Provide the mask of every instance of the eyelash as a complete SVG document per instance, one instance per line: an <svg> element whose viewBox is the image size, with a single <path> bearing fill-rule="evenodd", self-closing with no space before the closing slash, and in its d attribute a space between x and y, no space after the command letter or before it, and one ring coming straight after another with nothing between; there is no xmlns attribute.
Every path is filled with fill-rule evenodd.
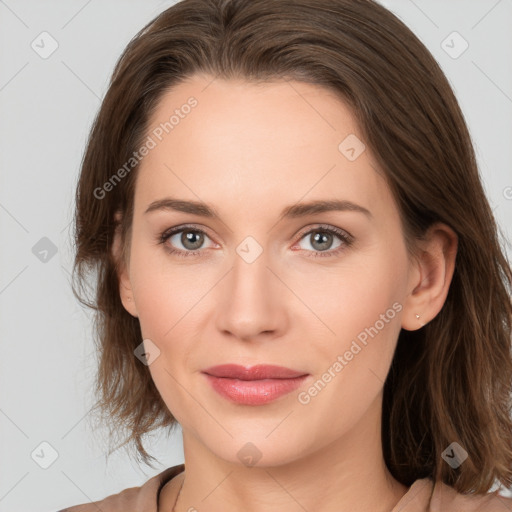
<svg viewBox="0 0 512 512"><path fill-rule="evenodd" d="M300 236L299 241L307 236L317 232L324 233L330 233L340 238L343 243L336 249L328 251L306 251L314 254L306 256L315 258L322 257L333 257L338 255L353 244L354 238L341 229L326 225L320 225L304 233ZM189 231L203 234L208 237L206 232L192 225L182 225L162 232L158 237L158 243L164 245L165 243L165 250L169 253L181 257L188 257L200 255L203 250L191 251L184 251L170 247L166 243L172 235L185 231Z"/></svg>

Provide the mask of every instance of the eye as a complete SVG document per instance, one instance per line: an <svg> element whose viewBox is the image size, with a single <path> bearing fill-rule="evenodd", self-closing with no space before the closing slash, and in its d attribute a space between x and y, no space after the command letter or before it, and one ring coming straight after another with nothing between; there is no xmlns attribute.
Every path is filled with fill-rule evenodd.
<svg viewBox="0 0 512 512"><path fill-rule="evenodd" d="M166 231L160 235L158 243L165 244L166 250L170 253L182 257L195 256L200 254L200 250L204 244L205 238L209 238L207 234L202 230L191 226L180 226ZM179 247L180 244L183 248L183 249Z"/></svg>
<svg viewBox="0 0 512 512"><path fill-rule="evenodd" d="M302 234L300 238L299 244L304 240L309 240L309 244L313 250L301 248L310 253L307 257L323 257L336 256L347 248L351 246L353 242L353 237L344 231L333 226L318 226ZM209 239L208 235L204 231L193 226L178 226L165 231L159 235L158 243L165 245L166 252L181 257L200 256L204 248L205 237ZM332 248L337 238L339 243Z"/></svg>
<svg viewBox="0 0 512 512"><path fill-rule="evenodd" d="M302 235L300 241L304 240L309 241L309 244L314 250L304 249L313 253L307 256L309 257L326 257L335 256L353 244L353 237L347 233L340 229L332 226L319 226L314 229L309 231ZM336 237L339 241L339 244L332 247Z"/></svg>

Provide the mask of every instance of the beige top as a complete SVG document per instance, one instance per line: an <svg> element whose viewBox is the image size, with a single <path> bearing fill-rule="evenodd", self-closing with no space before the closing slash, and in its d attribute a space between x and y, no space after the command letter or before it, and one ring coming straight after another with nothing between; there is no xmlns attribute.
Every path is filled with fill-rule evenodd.
<svg viewBox="0 0 512 512"><path fill-rule="evenodd" d="M465 495L458 493L451 487L439 481L433 486L433 480L426 478L416 480L406 493L392 510L392 512L512 512L512 498L507 498L495 492L484 495ZM169 468L151 478L139 487L132 487L93 503L79 505L64 509L58 512L121 512L158 512L158 500L160 491L167 482L184 471L184 463Z"/></svg>

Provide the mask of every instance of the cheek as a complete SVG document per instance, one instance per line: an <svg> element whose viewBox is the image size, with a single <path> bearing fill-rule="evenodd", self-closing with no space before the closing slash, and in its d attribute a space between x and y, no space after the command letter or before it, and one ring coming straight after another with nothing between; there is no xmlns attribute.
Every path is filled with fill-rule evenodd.
<svg viewBox="0 0 512 512"><path fill-rule="evenodd" d="M399 307L392 308L393 304L402 302L407 283L406 258L399 250L389 255L376 247L364 252L355 253L341 265L326 272L318 272L310 276L297 278L302 284L302 295L307 298L307 302L313 311L331 330L326 339L331 339L339 350L362 331L373 326L383 314L390 322L385 324L399 323Z"/></svg>
<svg viewBox="0 0 512 512"><path fill-rule="evenodd" d="M310 295L317 314L332 331L321 338L325 342L318 341L314 349L316 357L321 356L322 363L319 387L326 384L321 393L324 397L321 401L328 407L329 403L343 407L350 403L351 410L367 406L369 402L381 390L389 370L401 325L401 314L406 283L406 255L398 250L391 254L377 250L357 255L357 261L337 270L329 279L322 279L324 295L315 291Z"/></svg>
<svg viewBox="0 0 512 512"><path fill-rule="evenodd" d="M318 372L310 386L299 397L299 403L304 405L302 411L313 425L322 429L326 438L335 438L353 427L382 391L390 367L400 328L400 314L402 307L399 301L392 301L391 287L384 286L382 282L378 283L373 282L363 295L357 288L352 295L344 295L339 301L346 301L347 307L333 309L329 324L337 335L327 338L333 340L328 343L317 343L311 352L309 360L314 361Z"/></svg>
<svg viewBox="0 0 512 512"><path fill-rule="evenodd" d="M178 264L171 264L170 259L162 245L152 245L141 238L141 240L134 239L130 264L130 277L139 319L143 336L163 341L167 335L171 336L173 327L184 316L186 312L197 300L198 290L191 286L195 279L197 283L197 275Z"/></svg>
<svg viewBox="0 0 512 512"><path fill-rule="evenodd" d="M188 355L196 335L192 330L196 324L190 322L196 310L193 306L199 301L197 296L201 290L190 291L190 283L193 276L175 267L172 272L151 263L151 257L146 257L134 262L132 278L136 289L135 296L142 337L153 341L160 349L159 355L149 367L151 377L166 406L182 425L188 425L188 416L181 413L191 409L191 404L179 383L185 382L184 376L188 373Z"/></svg>

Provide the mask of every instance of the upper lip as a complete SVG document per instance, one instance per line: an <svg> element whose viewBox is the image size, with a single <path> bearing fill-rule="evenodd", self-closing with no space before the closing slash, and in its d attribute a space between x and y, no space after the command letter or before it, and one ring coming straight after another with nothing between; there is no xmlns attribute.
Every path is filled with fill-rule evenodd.
<svg viewBox="0 0 512 512"><path fill-rule="evenodd" d="M281 379L292 378L307 375L307 373L276 365L261 364L250 367L234 364L224 364L207 368L202 372L212 376L245 380Z"/></svg>

